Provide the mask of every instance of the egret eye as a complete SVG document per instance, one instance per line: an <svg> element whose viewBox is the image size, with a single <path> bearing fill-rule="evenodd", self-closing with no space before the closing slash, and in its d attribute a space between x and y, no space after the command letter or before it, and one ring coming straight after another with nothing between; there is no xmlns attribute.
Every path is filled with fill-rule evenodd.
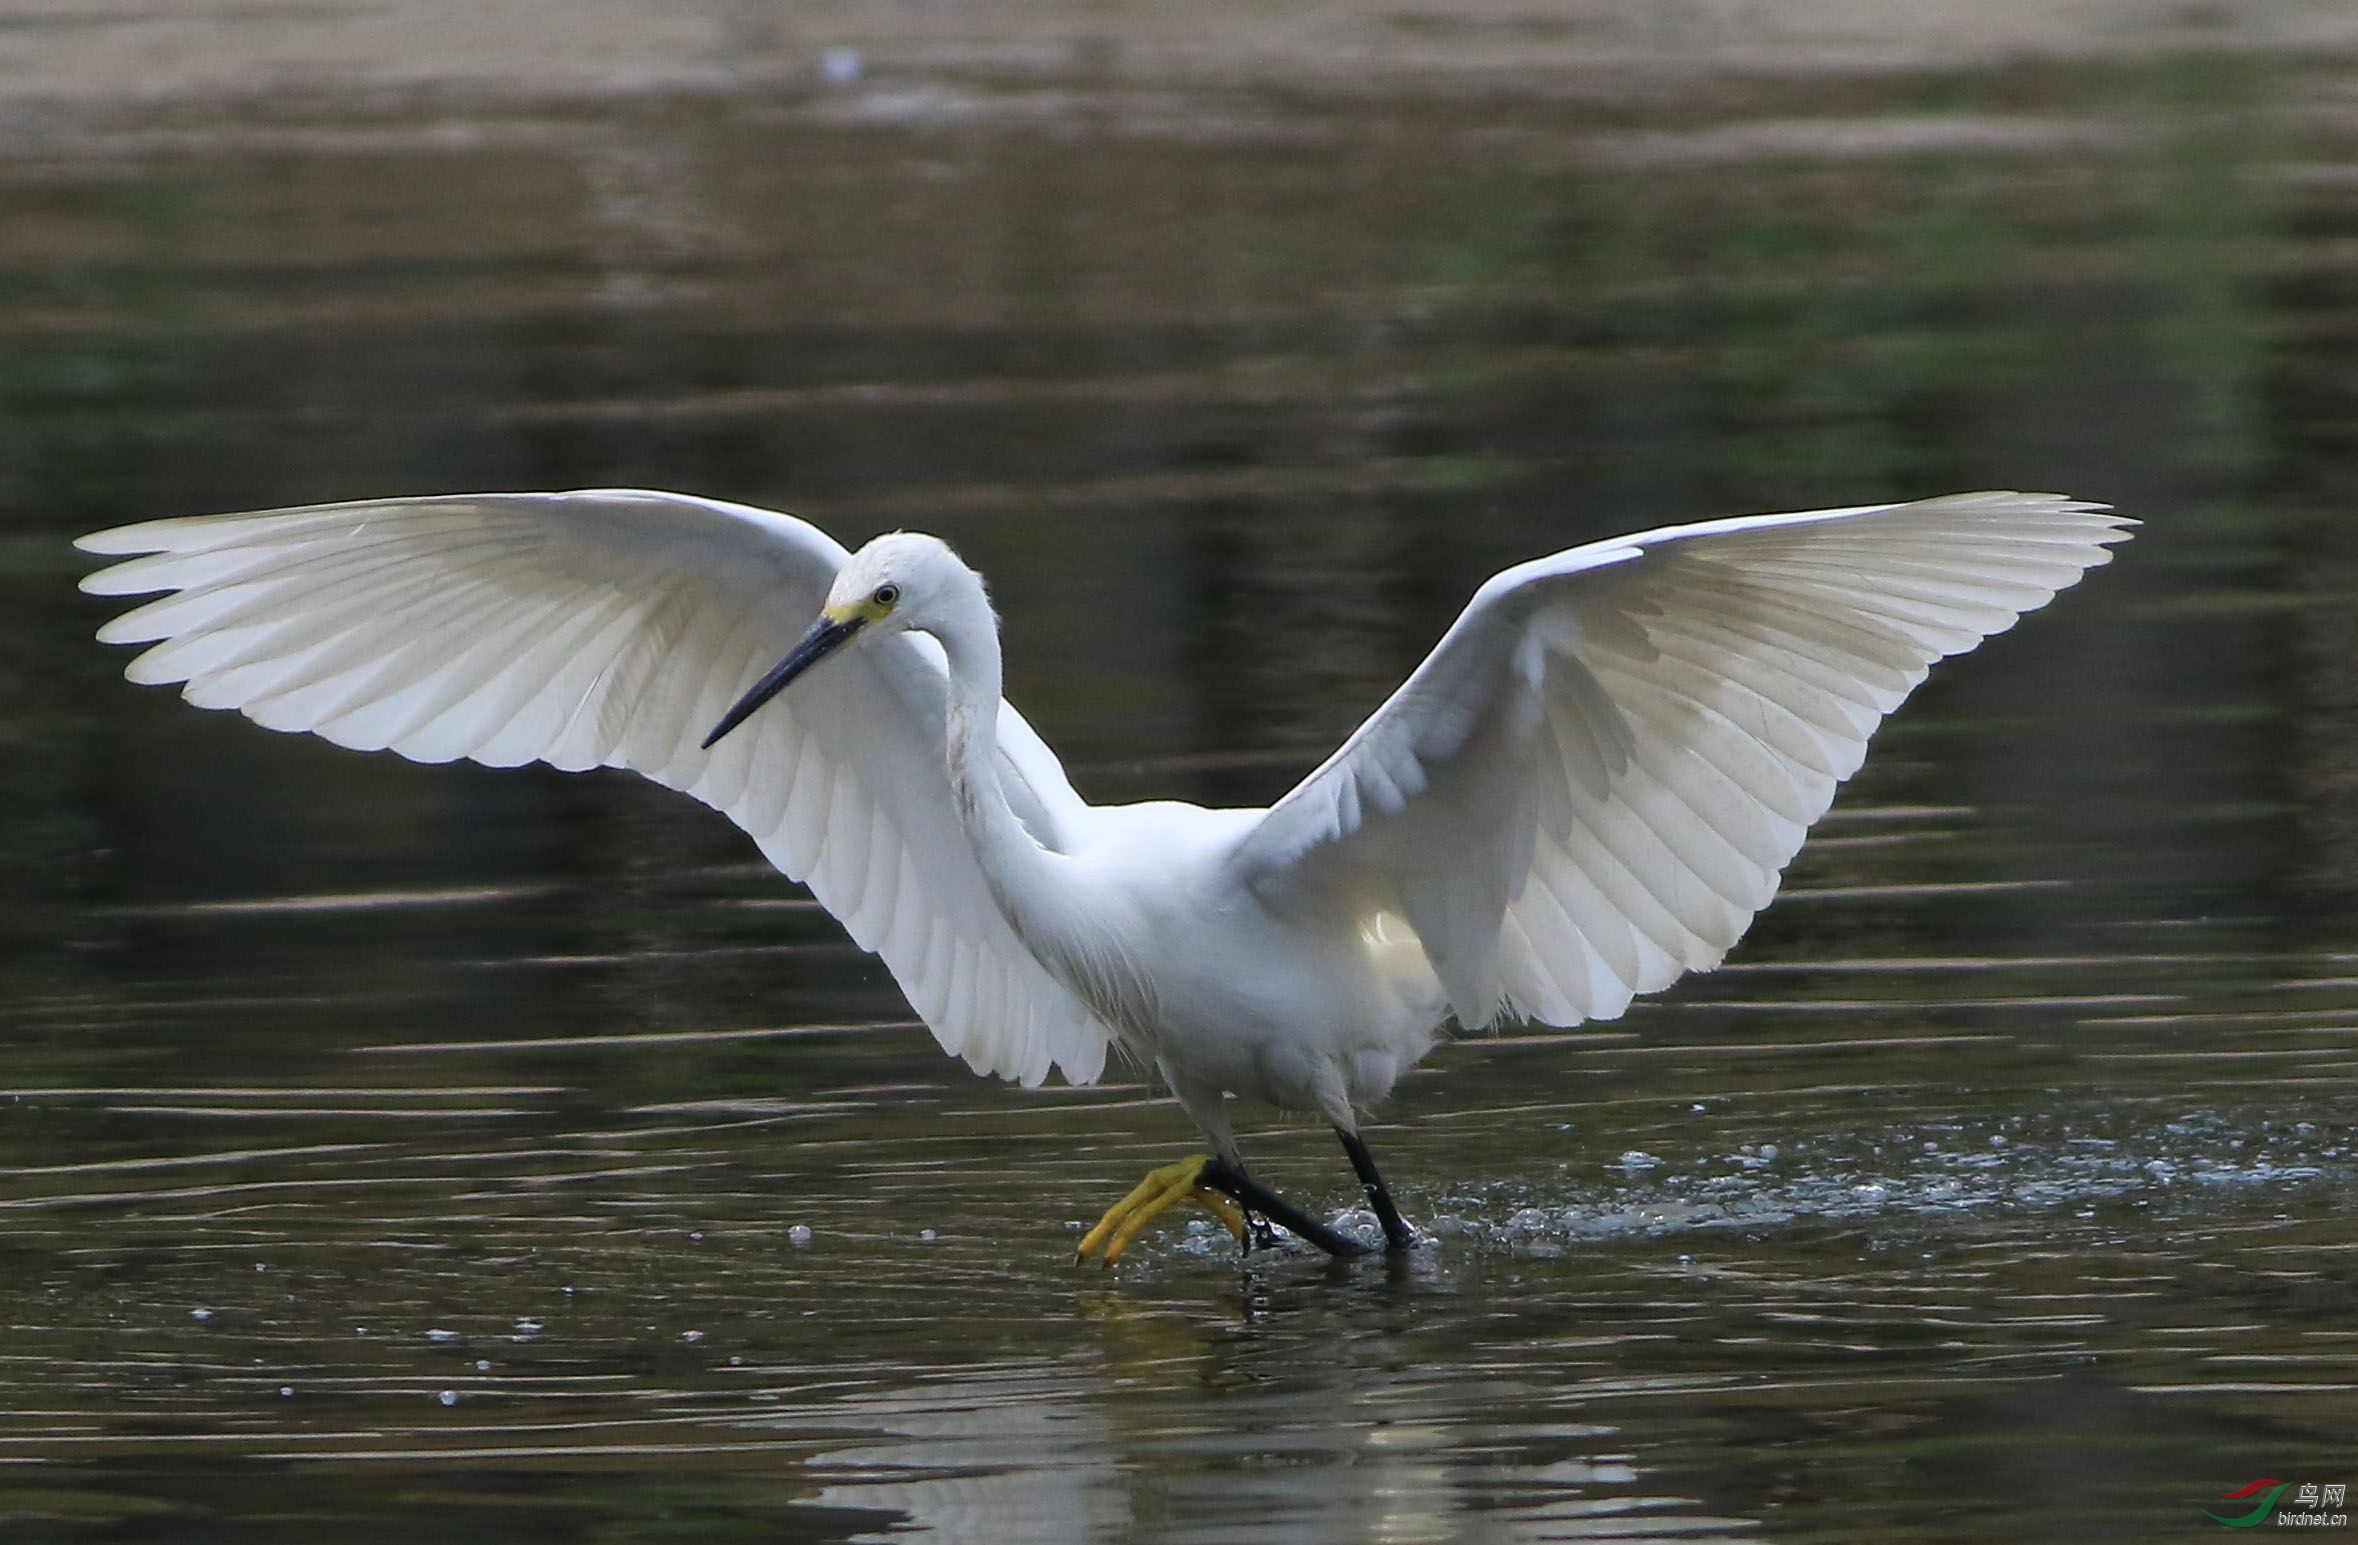
<svg viewBox="0 0 2358 1545"><path fill-rule="evenodd" d="M872 595L872 602L878 607L889 608L897 604L901 596L900 586L889 583L879 587Z"/></svg>

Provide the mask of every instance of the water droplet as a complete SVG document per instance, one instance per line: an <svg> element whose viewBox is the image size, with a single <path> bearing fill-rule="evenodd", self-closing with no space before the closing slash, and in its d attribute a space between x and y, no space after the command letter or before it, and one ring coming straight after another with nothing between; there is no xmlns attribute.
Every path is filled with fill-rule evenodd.
<svg viewBox="0 0 2358 1545"><path fill-rule="evenodd" d="M692 1344L699 1342L704 1338L704 1332L697 1329L691 1329L681 1333L681 1340Z"/></svg>
<svg viewBox="0 0 2358 1545"><path fill-rule="evenodd" d="M209 1320L214 1312L207 1308L198 1308L191 1311L191 1318L200 1321Z"/></svg>
<svg viewBox="0 0 2358 1545"><path fill-rule="evenodd" d="M936 1231L931 1228L923 1228L919 1234L920 1241L932 1242L938 1237Z"/></svg>
<svg viewBox="0 0 2358 1545"><path fill-rule="evenodd" d="M822 52L820 63L822 76L827 83L834 85L845 85L856 83L864 73L864 58L859 49L850 47L831 47Z"/></svg>
<svg viewBox="0 0 2358 1545"><path fill-rule="evenodd" d="M460 1397L456 1391L447 1389L440 1392L437 1398L440 1404L446 1407L456 1406Z"/></svg>
<svg viewBox="0 0 2358 1545"><path fill-rule="evenodd" d="M482 1372L488 1372L492 1365L488 1359L478 1359L475 1364L477 1371Z"/></svg>
<svg viewBox="0 0 2358 1545"><path fill-rule="evenodd" d="M290 1398L294 1393L292 1386L281 1385L278 1392L281 1398Z"/></svg>
<svg viewBox="0 0 2358 1545"><path fill-rule="evenodd" d="M447 1343L457 1339L459 1333L453 1330L438 1328L432 1328L427 1333L429 1340L436 1343Z"/></svg>
<svg viewBox="0 0 2358 1545"><path fill-rule="evenodd" d="M812 1231L806 1224L795 1224L788 1231L788 1239L791 1244L798 1247L810 1244L813 1236Z"/></svg>

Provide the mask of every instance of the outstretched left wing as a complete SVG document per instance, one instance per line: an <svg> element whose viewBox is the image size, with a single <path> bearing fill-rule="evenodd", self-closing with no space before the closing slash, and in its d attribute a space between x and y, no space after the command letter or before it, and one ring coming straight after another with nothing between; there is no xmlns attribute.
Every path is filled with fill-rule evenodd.
<svg viewBox="0 0 2358 1545"><path fill-rule="evenodd" d="M1268 906L1342 927L1391 912L1413 928L1460 1023L1479 1027L1506 1013L1560 1026L1619 1016L1635 996L1717 963L1775 892L1783 869L1863 756L1869 735L1941 658L1973 648L2105 561L2133 523L2062 496L1982 492L1897 505L1720 520L1600 542L1520 565L1489 580L1421 667L1334 755L1270 810L1231 856L1241 877Z"/></svg>

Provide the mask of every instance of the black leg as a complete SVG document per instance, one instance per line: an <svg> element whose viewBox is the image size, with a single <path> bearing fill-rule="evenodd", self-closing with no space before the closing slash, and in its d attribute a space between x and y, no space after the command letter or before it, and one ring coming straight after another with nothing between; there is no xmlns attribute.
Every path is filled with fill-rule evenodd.
<svg viewBox="0 0 2358 1545"><path fill-rule="evenodd" d="M1330 1254L1343 1258L1368 1253L1368 1248L1352 1238L1342 1235L1259 1183L1241 1169L1216 1158L1202 1168L1198 1182L1224 1193L1245 1207L1264 1216Z"/></svg>
<svg viewBox="0 0 2358 1545"><path fill-rule="evenodd" d="M1389 1253L1404 1251L1414 1246L1416 1235L1399 1213L1366 1147L1355 1133L1338 1127L1336 1132L1360 1180L1385 1236Z"/></svg>

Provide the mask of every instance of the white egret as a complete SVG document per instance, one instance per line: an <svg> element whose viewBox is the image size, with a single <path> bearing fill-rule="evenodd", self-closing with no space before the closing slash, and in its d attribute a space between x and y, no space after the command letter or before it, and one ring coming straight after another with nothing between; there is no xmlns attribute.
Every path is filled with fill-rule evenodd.
<svg viewBox="0 0 2358 1545"><path fill-rule="evenodd" d="M1000 638L981 578L933 536L886 534L852 554L804 521L760 509L654 491L588 491L395 499L149 522L82 537L84 550L131 557L82 581L100 595L170 592L106 623L102 641L151 645L126 670L136 683L180 683L189 702L415 760L630 768L724 812L878 955L945 1050L1006 1079L1094 1081L1113 1046L1160 1075L1212 1150L1155 1171L1082 1244L1109 1264L1165 1207L1194 1198L1244 1238L1238 1201L1340 1255L1362 1247L1260 1187L1246 1171L1224 1106L1232 1094L1320 1116L1339 1134L1392 1249L1413 1240L1357 1134L1358 1121L1444 1033L1513 1017L1561 1027L1620 1016L1635 997L1717 964L1760 909L1878 724L1942 657L1970 649L2078 580L2134 523L2062 496L1994 493L1680 526L1581 546L1508 569L1483 585L1431 655L1337 752L1268 810L1086 803L1002 690Z"/></svg>

